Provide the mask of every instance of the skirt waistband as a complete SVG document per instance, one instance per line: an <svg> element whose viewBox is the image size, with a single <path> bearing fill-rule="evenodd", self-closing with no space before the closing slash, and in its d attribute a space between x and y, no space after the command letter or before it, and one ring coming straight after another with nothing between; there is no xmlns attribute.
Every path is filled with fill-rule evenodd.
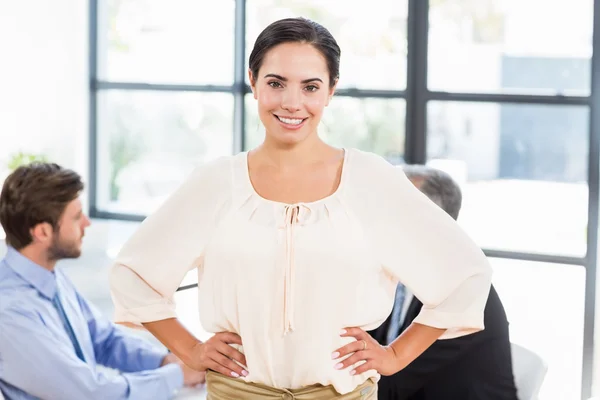
<svg viewBox="0 0 600 400"><path fill-rule="evenodd" d="M207 371L206 380L208 396L206 400L309 400L327 400L331 399L346 400L377 400L377 384L370 379L351 392L343 395L339 394L331 385L325 386L319 384L291 390L275 388L257 383L249 383L242 380L228 377L212 371Z"/></svg>

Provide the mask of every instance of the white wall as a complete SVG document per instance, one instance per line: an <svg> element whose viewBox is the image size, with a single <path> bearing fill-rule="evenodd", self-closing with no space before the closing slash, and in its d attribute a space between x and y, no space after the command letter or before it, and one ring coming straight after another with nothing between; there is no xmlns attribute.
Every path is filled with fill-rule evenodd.
<svg viewBox="0 0 600 400"><path fill-rule="evenodd" d="M88 0L0 0L0 175L0 181L4 175L7 162L11 155L18 151L45 153L51 160L76 170L87 180L88 96Z"/></svg>

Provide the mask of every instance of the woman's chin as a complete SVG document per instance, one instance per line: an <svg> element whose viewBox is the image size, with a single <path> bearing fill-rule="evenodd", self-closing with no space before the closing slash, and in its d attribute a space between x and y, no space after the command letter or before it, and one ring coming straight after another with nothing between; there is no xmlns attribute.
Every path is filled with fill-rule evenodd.
<svg viewBox="0 0 600 400"><path fill-rule="evenodd" d="M288 146L297 144L302 142L309 136L301 130L302 131L280 131L269 135L269 139L276 143L280 143L280 144Z"/></svg>

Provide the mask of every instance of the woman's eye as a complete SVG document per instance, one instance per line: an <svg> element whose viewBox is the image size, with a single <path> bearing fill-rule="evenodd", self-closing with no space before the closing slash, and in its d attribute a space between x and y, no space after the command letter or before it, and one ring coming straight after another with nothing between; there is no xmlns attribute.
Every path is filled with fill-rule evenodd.
<svg viewBox="0 0 600 400"><path fill-rule="evenodd" d="M283 86L278 82L274 81L275 82L269 82L268 85L274 88L279 88Z"/></svg>
<svg viewBox="0 0 600 400"><path fill-rule="evenodd" d="M318 90L318 87L314 85L310 85L306 87L306 90L310 92L314 92Z"/></svg>

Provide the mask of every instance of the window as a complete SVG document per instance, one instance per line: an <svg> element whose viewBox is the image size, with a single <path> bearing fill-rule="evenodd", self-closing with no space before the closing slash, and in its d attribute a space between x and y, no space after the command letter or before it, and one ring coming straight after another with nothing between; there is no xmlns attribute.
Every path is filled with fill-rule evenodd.
<svg viewBox="0 0 600 400"><path fill-rule="evenodd" d="M428 106L427 153L429 164L451 173L462 186L464 200L459 222L483 248L578 256L584 257L586 250L587 208L587 166L589 113L586 107L574 106L532 105L433 101Z"/></svg>
<svg viewBox="0 0 600 400"><path fill-rule="evenodd" d="M184 326L194 335L200 340L205 341L213 335L205 331L199 321L198 292L198 288L193 288L188 290L180 291L175 294L174 299L176 306L176 312L178 317Z"/></svg>
<svg viewBox="0 0 600 400"><path fill-rule="evenodd" d="M222 0L215 2L209 2L193 0L171 0L167 2L160 0L105 0L100 2L103 11L107 14L106 25L98 33L100 54L98 67L100 78L107 81L126 82L204 84L219 84L228 85L233 82L234 9L235 0Z"/></svg>
<svg viewBox="0 0 600 400"><path fill-rule="evenodd" d="M549 366L541 391L539 399L550 400L578 399L580 392L583 343L585 269L580 266L554 264L491 258L491 262L494 270L493 283L503 303L509 321L510 337L511 341L532 350L542 357Z"/></svg>
<svg viewBox="0 0 600 400"><path fill-rule="evenodd" d="M588 95L590 88L590 61L592 53L592 0L546 2L537 0L431 0L429 18L429 56L428 81L430 89L442 91L488 92L577 95Z"/></svg>
<svg viewBox="0 0 600 400"><path fill-rule="evenodd" d="M129 91L110 90L101 92L98 98L99 110L99 180L102 184L98 189L98 204L103 209L115 213L147 215L163 202L183 181L195 166L231 152L233 135L232 117L233 111L233 95L221 93Z"/></svg>
<svg viewBox="0 0 600 400"><path fill-rule="evenodd" d="M407 43L406 38L407 0L377 0L369 2L356 2L351 4L344 0L323 1L315 0L247 0L247 29L246 40L247 60L257 36L269 23L282 18L302 16L319 22L332 33L342 50L339 88L348 88L398 90L404 89L406 85L406 59Z"/></svg>

